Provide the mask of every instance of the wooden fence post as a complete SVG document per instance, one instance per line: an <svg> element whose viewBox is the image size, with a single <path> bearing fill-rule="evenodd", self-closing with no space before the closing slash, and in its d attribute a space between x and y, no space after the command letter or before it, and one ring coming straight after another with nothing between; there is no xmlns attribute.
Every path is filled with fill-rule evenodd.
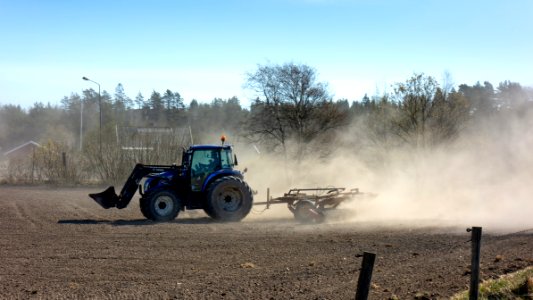
<svg viewBox="0 0 533 300"><path fill-rule="evenodd" d="M62 160L63 172L64 180L68 179L67 178L67 157L65 152L62 152Z"/></svg>
<svg viewBox="0 0 533 300"><path fill-rule="evenodd" d="M370 289L371 280L375 258L376 254L367 252L364 252L363 256L362 267L359 275L357 289L355 297L356 300L367 300Z"/></svg>
<svg viewBox="0 0 533 300"><path fill-rule="evenodd" d="M471 243L472 241L471 256L471 276L470 281L469 300L477 300L479 296L479 284L480 262L480 251L481 241L482 227L473 227L467 229L467 232L472 232Z"/></svg>
<svg viewBox="0 0 533 300"><path fill-rule="evenodd" d="M32 162L31 179L31 184L35 183L34 182L34 178L35 164L35 147L32 147Z"/></svg>

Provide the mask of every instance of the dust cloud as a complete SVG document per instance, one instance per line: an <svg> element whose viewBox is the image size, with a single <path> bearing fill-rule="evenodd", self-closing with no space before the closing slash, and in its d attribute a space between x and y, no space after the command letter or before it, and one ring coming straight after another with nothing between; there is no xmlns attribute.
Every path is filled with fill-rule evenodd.
<svg viewBox="0 0 533 300"><path fill-rule="evenodd" d="M334 147L332 157L326 160L314 157L302 162L297 162L286 159L281 155L273 156L250 144L235 145L241 168L247 167L246 180L257 193L254 202L266 201L266 190L270 187L270 195L274 197L281 196L291 188L334 187L358 188L363 192L378 194L374 199L355 199L343 204L341 217L328 218L328 222L341 222L354 225L360 222L376 222L392 226L403 224L433 226L458 226L462 227L481 226L485 229L497 231L526 230L533 228L533 114L508 119L491 119L463 131L459 137L449 144L423 149L414 149L395 147L387 149L368 147L368 151L354 151L345 140L327 147ZM285 204L263 213L271 218L292 217ZM254 211L263 209L256 205ZM377 155L379 162L374 163Z"/></svg>

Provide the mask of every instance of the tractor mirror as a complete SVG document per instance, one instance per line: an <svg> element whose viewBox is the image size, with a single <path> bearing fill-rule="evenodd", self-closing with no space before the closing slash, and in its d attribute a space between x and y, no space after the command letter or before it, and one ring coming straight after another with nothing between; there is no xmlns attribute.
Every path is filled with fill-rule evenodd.
<svg viewBox="0 0 533 300"><path fill-rule="evenodd" d="M234 165L237 166L238 164L237 156L235 154L234 156Z"/></svg>

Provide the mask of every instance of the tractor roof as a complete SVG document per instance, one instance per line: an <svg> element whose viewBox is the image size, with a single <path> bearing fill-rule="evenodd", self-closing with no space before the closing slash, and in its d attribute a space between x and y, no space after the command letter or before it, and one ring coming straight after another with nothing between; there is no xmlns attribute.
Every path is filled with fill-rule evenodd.
<svg viewBox="0 0 533 300"><path fill-rule="evenodd" d="M211 145L205 144L207 145L194 145L190 146L189 150L203 150L220 149L231 149L231 145Z"/></svg>

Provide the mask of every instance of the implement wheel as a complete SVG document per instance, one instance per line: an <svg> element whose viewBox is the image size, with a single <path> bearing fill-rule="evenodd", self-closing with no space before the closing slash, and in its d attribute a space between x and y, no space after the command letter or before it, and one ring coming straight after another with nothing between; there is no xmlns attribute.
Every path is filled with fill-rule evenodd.
<svg viewBox="0 0 533 300"><path fill-rule="evenodd" d="M294 215L295 219L301 223L320 223L324 221L324 214L319 210L315 206L312 201L308 200L300 200L296 205L294 211Z"/></svg>
<svg viewBox="0 0 533 300"><path fill-rule="evenodd" d="M207 195L207 201L205 210L208 215L214 219L225 222L238 222L248 215L251 209L253 202L253 196L250 187L243 181L240 178L232 176L228 176L218 179L210 185Z"/></svg>
<svg viewBox="0 0 533 300"><path fill-rule="evenodd" d="M181 208L181 202L179 198L173 192L166 190L160 190L149 194L144 197L140 199L140 206L142 214L147 218L156 221L169 221L173 220L177 217L179 212Z"/></svg>

